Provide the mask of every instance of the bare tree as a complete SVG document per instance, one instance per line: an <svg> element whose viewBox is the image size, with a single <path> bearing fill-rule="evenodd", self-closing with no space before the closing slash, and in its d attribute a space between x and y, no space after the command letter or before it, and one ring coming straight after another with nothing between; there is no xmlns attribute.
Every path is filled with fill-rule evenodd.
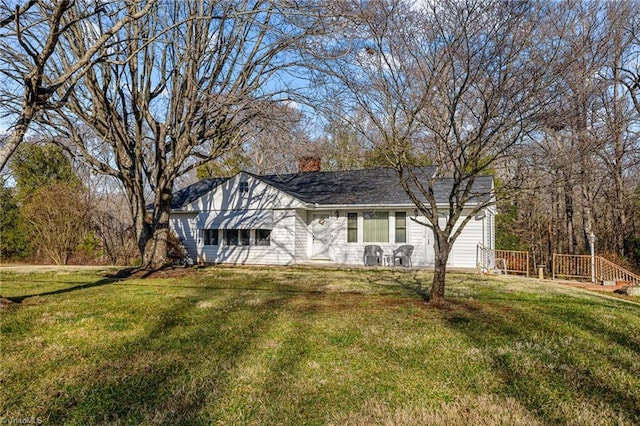
<svg viewBox="0 0 640 426"><path fill-rule="evenodd" d="M167 263L167 242L171 196L176 178L239 145L245 138L251 122L265 117L269 110L264 104L284 101L286 88L279 77L296 64L294 49L300 40L315 32L315 9L294 3L245 0L228 2L206 1L160 1L140 20L127 22L117 34L115 45L108 48L116 51L110 59L88 69L71 93L65 111L50 111L49 122L65 132L76 153L90 163L95 170L114 176L123 184L133 216L137 242L145 267L156 267ZM92 27L75 26L63 34L68 50L59 53L64 63L73 63L87 54L87 43L93 36ZM77 120L84 122L99 139L97 144L78 129ZM142 13L141 4L122 2L131 17ZM106 28L113 25L104 17Z"/></svg>
<svg viewBox="0 0 640 426"><path fill-rule="evenodd" d="M553 175L557 178L551 185L557 188L563 201L564 217L565 252L575 254L581 246L588 248L588 236L594 225L592 202L596 189L593 184L593 174L599 142L593 133L598 119L597 112L601 107L600 96L605 88L604 80L598 77L598 73L606 65L608 36L603 29L604 4L577 1L560 3L552 10L555 21L563 24L550 26L546 31L549 37L559 39L564 47L557 61L562 64L561 77L553 90L557 92L556 102L541 117L544 133L537 141L548 156L541 159L554 171ZM577 229L583 229L581 240Z"/></svg>
<svg viewBox="0 0 640 426"><path fill-rule="evenodd" d="M138 1L141 6L131 15L118 10L113 10L101 2L65 0L52 1L46 0L28 0L22 6L6 1L0 2L0 69L4 77L4 82L0 88L0 101L4 114L16 118L8 136L0 148L0 170L4 169L9 158L22 141L34 118L43 110L58 108L65 103L74 85L94 63L103 61L108 52L104 47L114 35L126 24L139 18L148 12L155 0ZM64 35L76 27L90 27L106 13L114 17L111 27L102 27L100 33L90 39L87 48L72 62L59 61L55 53L63 46Z"/></svg>
<svg viewBox="0 0 640 426"><path fill-rule="evenodd" d="M338 102L331 102L331 108L325 109L325 114L328 118L324 130L324 137L321 139L323 166L335 170L350 170L363 168L369 164L369 158L371 155L371 145L366 138L357 129L349 124L353 122L366 122L366 115L358 111L354 112L349 110L345 110ZM343 117L350 117L345 121Z"/></svg>
<svg viewBox="0 0 640 426"><path fill-rule="evenodd" d="M284 105L273 108L272 113L273 119L258 124L256 135L247 143L243 145L242 154L248 161L247 170L260 174L293 173L297 171L298 165L297 160L302 157L310 155L317 155L318 147L310 141L307 135L307 122L303 113L294 105Z"/></svg>
<svg viewBox="0 0 640 426"><path fill-rule="evenodd" d="M450 1L415 4L397 0L373 2L361 8L347 1L343 15L351 18L338 21L340 33L328 45L330 49L313 55L319 69L338 89L330 95L345 97L343 105L355 105L367 113L367 126L352 122L374 144L383 148L388 164L397 170L404 188L434 233L435 271L430 293L430 303L441 304L445 295L446 266L452 246L466 224L476 213L494 202L493 193L478 191L477 177L489 173L494 165L522 143L535 124L535 118L549 102L547 90L556 74L553 46L544 36L541 26L547 21L545 11L538 4L526 3L473 1L462 2ZM437 167L435 175L425 173L426 169L412 167L416 153L423 154ZM446 178L447 206L438 205L435 187L440 178Z"/></svg>
<svg viewBox="0 0 640 426"><path fill-rule="evenodd" d="M42 252L47 258L57 264L68 264L69 260L89 229L91 206L88 202L84 189L79 185L75 185L62 182L55 182L38 188L30 199L25 203L23 210L26 223L29 227L30 234L35 249Z"/></svg>
<svg viewBox="0 0 640 426"><path fill-rule="evenodd" d="M640 3L636 1L607 3L606 12L606 31L609 36L609 53L606 66L608 72L603 76L608 83L607 89L602 95L603 107L602 119L605 124L605 140L599 154L612 181L613 229L617 229L613 239L613 249L622 255L625 255L625 241L632 235L629 231L627 210L631 207L627 177L629 170L640 163L640 143L637 132L634 128L640 118L640 38L635 29L640 23Z"/></svg>
<svg viewBox="0 0 640 426"><path fill-rule="evenodd" d="M111 264L124 265L129 265L137 256L138 251L135 242L135 233L131 223L122 219L122 214L115 209L113 203L110 209L102 208L98 207L93 209L93 214L91 218L91 225L93 229L100 241L100 247L103 255ZM123 202L127 201L123 198Z"/></svg>
<svg viewBox="0 0 640 426"><path fill-rule="evenodd" d="M119 181L108 175L95 173L88 165L81 161L75 161L74 168L76 173L86 190L88 202L92 207L89 222L89 226L97 240L96 246L100 249L94 254L100 254L100 261L107 261L112 264L123 265L130 265L133 259L139 258L139 251L137 247L131 213L122 186Z"/></svg>
<svg viewBox="0 0 640 426"><path fill-rule="evenodd" d="M266 102L263 106L264 110L264 116L247 123L245 134L242 143L218 157L198 168L198 178L204 178L226 176L232 176L242 170L260 174L291 173L297 171L297 159L306 155L315 154L316 147L308 139L306 135L306 121L304 115L295 104Z"/></svg>
<svg viewBox="0 0 640 426"><path fill-rule="evenodd" d="M622 85L624 70L633 64L633 48L627 31L637 12L637 2L619 2L597 3L585 1L559 2L554 9L554 25L547 29L548 38L557 39L564 47L558 60L562 65L558 87L549 89L559 93L556 102L540 117L544 128L536 142L541 155L537 156L529 173L536 174L536 169L545 171L547 178L538 191L529 194L540 203L548 205L553 217L549 224L553 231L553 241L550 245L565 253L589 252L589 234L594 231L599 237L598 248L622 253L624 236L628 231L626 215L629 205L629 196L624 187L629 187L628 174L636 161L638 142L630 100Z"/></svg>
<svg viewBox="0 0 640 426"><path fill-rule="evenodd" d="M631 102L637 113L640 114L640 15L635 7L635 13L624 24L625 35L629 40L629 50L625 61L618 64L619 68L616 74L620 79L620 83L624 85L629 92ZM636 2L631 3L637 6ZM623 29L618 27L618 30Z"/></svg>

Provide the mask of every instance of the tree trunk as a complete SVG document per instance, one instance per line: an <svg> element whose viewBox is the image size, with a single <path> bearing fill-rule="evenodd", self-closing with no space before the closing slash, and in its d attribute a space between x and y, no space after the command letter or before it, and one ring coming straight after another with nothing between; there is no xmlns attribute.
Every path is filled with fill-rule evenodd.
<svg viewBox="0 0 640 426"><path fill-rule="evenodd" d="M622 38L621 34L623 30L619 22L615 22L615 6L611 5L610 11L612 23L615 27L613 40L614 44L614 54L612 70L613 74L612 113L612 130L613 158L610 166L614 181L614 212L615 228L613 241L614 248L621 256L625 256L625 240L627 235L627 220L624 191L623 164L626 152L624 138L625 127L623 118L625 101L620 92L621 70L623 67L623 53Z"/></svg>
<svg viewBox="0 0 640 426"><path fill-rule="evenodd" d="M615 184L615 196L616 204L614 208L615 214L615 227L618 231L614 233L614 242L616 251L622 256L626 256L625 249L625 242L627 235L632 235L628 229L627 222L628 224L625 208L624 179L623 181L621 166L616 172L614 176Z"/></svg>
<svg viewBox="0 0 640 426"><path fill-rule="evenodd" d="M551 191L551 204L549 208L549 213L547 229L548 238L547 247L547 270L552 271L553 256L560 244L560 240L558 235L560 231L561 217L561 212L560 193L558 190L560 187L557 174L554 174L553 184Z"/></svg>
<svg viewBox="0 0 640 426"><path fill-rule="evenodd" d="M142 260L142 265L145 266L145 259L144 255L148 245L148 241L152 239L153 234L152 221L152 213L148 212L142 195L142 188L135 185L134 180L130 179L123 179L122 181L125 189L133 222L136 244Z"/></svg>
<svg viewBox="0 0 640 426"><path fill-rule="evenodd" d="M143 267L146 269L158 269L170 264L167 254L168 248L168 244L167 244L169 232L168 223L166 227L156 228L151 238L147 240L143 256Z"/></svg>
<svg viewBox="0 0 640 426"><path fill-rule="evenodd" d="M145 269L157 269L171 264L168 253L169 222L171 207L173 183L172 181L165 185L156 192L151 220L153 224L148 224L147 233L148 237L146 241L139 240L139 244L144 243L143 256L143 262L142 264Z"/></svg>
<svg viewBox="0 0 640 426"><path fill-rule="evenodd" d="M582 205L583 236L583 241L585 252L590 252L590 234L593 230L594 221L592 204L593 206L593 201L591 195L589 177L586 172L588 166L583 162L583 169L581 173L581 183Z"/></svg>
<svg viewBox="0 0 640 426"><path fill-rule="evenodd" d="M24 105L19 118L11 134L5 144L0 149L0 172L4 169L10 157L23 140L36 111L35 107L31 105Z"/></svg>
<svg viewBox="0 0 640 426"><path fill-rule="evenodd" d="M565 221L567 240L567 254L575 254L575 240L574 221L573 217L574 213L572 188L568 182L568 178L565 173L565 183L563 189L564 193L565 215Z"/></svg>
<svg viewBox="0 0 640 426"><path fill-rule="evenodd" d="M429 297L429 304L434 305L439 305L443 303L445 299L445 290L446 268L450 252L451 246L447 239L444 235L440 235L437 230L434 234L435 240L434 249L435 253L434 268L434 275Z"/></svg>

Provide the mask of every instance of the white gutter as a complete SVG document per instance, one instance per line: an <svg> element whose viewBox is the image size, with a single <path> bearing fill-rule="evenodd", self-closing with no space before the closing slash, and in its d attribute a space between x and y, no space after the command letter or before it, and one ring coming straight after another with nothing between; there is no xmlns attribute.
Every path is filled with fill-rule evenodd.
<svg viewBox="0 0 640 426"><path fill-rule="evenodd" d="M417 208L415 204L411 203L407 204L406 203L402 204L324 204L320 205L316 203L311 209L315 210L334 209L340 209L344 210L349 209L355 210L360 209L370 209L395 208ZM449 204L447 203L440 203L435 206L440 207L447 207L448 209ZM475 206L475 204L468 203L467 206Z"/></svg>
<svg viewBox="0 0 640 426"><path fill-rule="evenodd" d="M415 204L346 204L319 204L303 203L303 206L299 208L310 210L351 210L374 209L389 209L412 208L417 208ZM194 210L172 209L172 213L199 213L203 210ZM297 209L293 207L284 206L282 207L273 207L272 210L286 210ZM448 203L441 203L436 206L448 208ZM468 204L469 208L474 205Z"/></svg>

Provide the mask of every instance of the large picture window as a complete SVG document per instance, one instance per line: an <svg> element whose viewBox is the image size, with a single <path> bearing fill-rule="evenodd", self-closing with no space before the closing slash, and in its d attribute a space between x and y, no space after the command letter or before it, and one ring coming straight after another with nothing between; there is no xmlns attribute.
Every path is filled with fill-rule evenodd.
<svg viewBox="0 0 640 426"><path fill-rule="evenodd" d="M384 212L375 211L373 212L363 212L363 238L364 242L389 242L389 212Z"/></svg>
<svg viewBox="0 0 640 426"><path fill-rule="evenodd" d="M357 213L347 213L347 241L351 243L352 242L357 242L358 240Z"/></svg>
<svg viewBox="0 0 640 426"><path fill-rule="evenodd" d="M406 212L395 212L395 243L406 243L407 239L407 233L406 235L407 227L406 216Z"/></svg>

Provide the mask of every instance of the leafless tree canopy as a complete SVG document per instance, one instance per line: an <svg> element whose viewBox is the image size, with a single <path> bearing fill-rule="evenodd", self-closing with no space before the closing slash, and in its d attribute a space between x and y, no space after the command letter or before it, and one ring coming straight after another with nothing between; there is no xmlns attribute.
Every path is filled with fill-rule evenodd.
<svg viewBox="0 0 640 426"><path fill-rule="evenodd" d="M91 164L97 171L115 176L124 184L132 210L140 250L145 253L145 265L158 265L166 262L166 237L173 185L176 178L240 145L255 128L251 123L267 119L272 110L268 105L286 100L288 87L281 82L285 72L297 64L295 49L300 41L316 32L316 9L295 4L246 0L225 2L207 1L158 1L141 20L128 22L113 38L113 43L104 46L109 58L89 69L76 84L64 86L71 91L64 110L49 110L45 117L48 124L59 129L72 144L72 150ZM61 63L73 63L87 54L92 39L99 36L104 28L111 28L118 16L104 14L91 25L74 25L62 35L64 42L57 54ZM142 4L122 2L130 16L140 14ZM87 124L90 133L79 130L77 121Z"/></svg>
<svg viewBox="0 0 640 426"><path fill-rule="evenodd" d="M3 0L0 6L0 71L3 77L0 87L0 102L5 118L13 121L9 135L0 148L0 171L4 168L9 158L23 139L33 120L43 111L62 107L67 101L76 83L95 63L105 60L109 53L106 45L125 24L142 16L148 12L154 0L136 2L140 7L132 14L111 4L100 2L65 0L52 1L42 0L31 0L17 6L11 1ZM111 16L111 26L102 27L82 42L87 45L82 54L70 61L58 53L70 48L65 42L66 35L77 28L93 29L103 16Z"/></svg>

